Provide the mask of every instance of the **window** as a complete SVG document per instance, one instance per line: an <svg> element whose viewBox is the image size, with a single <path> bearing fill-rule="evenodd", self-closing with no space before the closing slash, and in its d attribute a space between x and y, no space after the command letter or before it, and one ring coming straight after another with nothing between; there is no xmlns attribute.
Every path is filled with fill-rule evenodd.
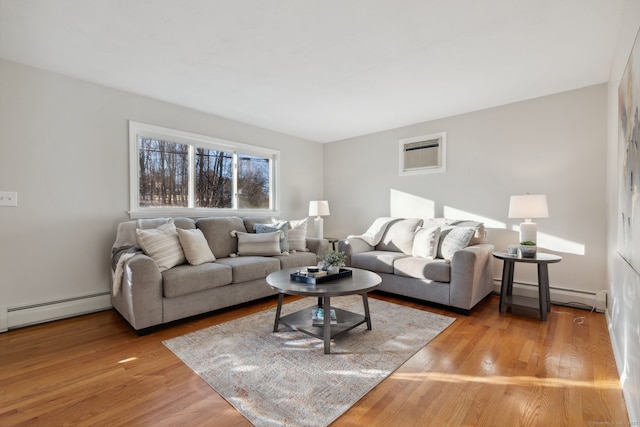
<svg viewBox="0 0 640 427"><path fill-rule="evenodd" d="M446 171L446 133L442 132L436 134L426 135L399 140L399 161L400 159L399 172L400 175L407 175L431 173L442 172Z"/></svg>
<svg viewBox="0 0 640 427"><path fill-rule="evenodd" d="M276 199L277 167L278 151L130 121L130 165L131 217L171 216L180 215L195 217L220 212L276 213L278 204Z"/></svg>

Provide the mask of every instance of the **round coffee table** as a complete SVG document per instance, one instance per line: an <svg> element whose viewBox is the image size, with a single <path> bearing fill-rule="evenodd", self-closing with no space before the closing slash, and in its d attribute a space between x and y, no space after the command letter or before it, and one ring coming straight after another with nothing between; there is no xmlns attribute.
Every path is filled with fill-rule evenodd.
<svg viewBox="0 0 640 427"><path fill-rule="evenodd" d="M317 284L313 284L298 282L291 279L291 274L299 272L301 268L294 268L277 271L268 275L266 280L270 287L278 291L279 295L273 332L277 332L280 323L310 335L324 340L324 354L330 354L330 340L335 337L366 322L368 331L372 328L367 296L367 292L376 288L381 282L381 277L372 272L354 268L350 268L353 275ZM318 304L291 314L281 317L282 302L285 294L309 297L318 297ZM365 316L337 308L331 309L331 297L345 296L355 294L362 295ZM313 309L322 308L325 315L322 324L314 324L312 317ZM332 309L336 315L332 324L331 316Z"/></svg>

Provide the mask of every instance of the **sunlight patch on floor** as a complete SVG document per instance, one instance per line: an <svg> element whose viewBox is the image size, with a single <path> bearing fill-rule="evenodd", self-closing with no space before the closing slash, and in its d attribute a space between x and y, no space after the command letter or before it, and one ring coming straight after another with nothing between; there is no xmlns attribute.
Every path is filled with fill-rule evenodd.
<svg viewBox="0 0 640 427"><path fill-rule="evenodd" d="M566 378L543 378L528 376L480 376L438 373L395 373L389 379L393 380L410 381L433 381L462 384L469 383L480 383L492 385L523 386L535 386L559 388L577 387L590 388L595 388L605 390L621 390L620 381L616 379L593 380L585 381Z"/></svg>

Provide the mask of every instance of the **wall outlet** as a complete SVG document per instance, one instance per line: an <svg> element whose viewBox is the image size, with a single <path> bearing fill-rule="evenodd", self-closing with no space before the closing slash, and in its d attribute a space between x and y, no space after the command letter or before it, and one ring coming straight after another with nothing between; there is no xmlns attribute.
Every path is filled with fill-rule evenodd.
<svg viewBox="0 0 640 427"><path fill-rule="evenodd" d="M0 191L0 206L11 207L17 207L17 196L18 196L17 192L5 191Z"/></svg>

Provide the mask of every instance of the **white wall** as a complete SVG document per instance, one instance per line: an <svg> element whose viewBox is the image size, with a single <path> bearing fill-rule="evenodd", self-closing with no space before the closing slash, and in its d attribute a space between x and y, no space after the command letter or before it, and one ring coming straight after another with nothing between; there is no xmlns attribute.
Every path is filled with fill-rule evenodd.
<svg viewBox="0 0 640 427"><path fill-rule="evenodd" d="M608 270L609 290L611 297L607 312L611 337L629 414L630 421L640 423L640 277L623 259L617 251L618 187L619 172L618 157L618 88L640 26L640 1L626 0L620 28L618 44L610 74L608 103L607 186L608 216ZM634 242L639 246L640 242Z"/></svg>
<svg viewBox="0 0 640 427"><path fill-rule="evenodd" d="M5 308L105 292L109 289L109 257L117 223L128 219L129 197L128 120L132 120L275 149L281 150L281 216L297 219L307 217L308 201L322 197L322 145L128 93L88 83L0 59L0 190L18 191L18 207L0 207L0 318ZM315 159L301 163L300 159Z"/></svg>
<svg viewBox="0 0 640 427"><path fill-rule="evenodd" d="M364 232L376 217L393 214L400 202L422 207L413 211L413 217L465 217L483 220L489 228L488 239L503 251L508 243L518 243L518 234L513 230L522 220L507 219L509 196L520 194L547 194L550 218L537 220L541 250L560 254L564 261L549 267L551 287L581 291L566 296L564 302L582 298L582 302L593 303L595 293L606 288L606 89L606 84L594 86L499 107L395 129L325 145L324 195L330 202L331 216L325 218L325 235L340 237ZM413 176L398 176L398 139L433 133L446 130L448 142L446 173ZM514 280L524 283L538 283L535 266L517 265ZM502 263L496 260L493 276L500 277ZM405 217L412 212L410 208L402 211ZM557 289L552 298L560 299Z"/></svg>

